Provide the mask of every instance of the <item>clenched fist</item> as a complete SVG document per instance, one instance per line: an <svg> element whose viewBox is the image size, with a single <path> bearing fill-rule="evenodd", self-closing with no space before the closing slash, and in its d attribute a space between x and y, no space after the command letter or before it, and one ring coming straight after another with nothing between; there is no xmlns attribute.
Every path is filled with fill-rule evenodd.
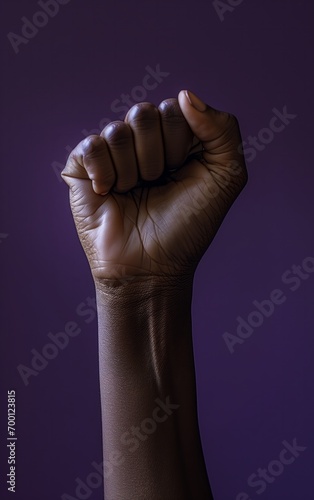
<svg viewBox="0 0 314 500"><path fill-rule="evenodd" d="M129 111L124 121L114 121L106 126L100 135L92 135L83 140L72 152L62 173L62 177L70 187L70 203L78 234L89 261L94 280L119 280L118 276L131 278L160 277L169 278L193 273L201 257L212 240L228 210L246 183L247 177L245 163L240 149L241 137L237 120L233 115L216 110L205 104L191 92L181 91L177 99L166 99L157 108L152 104L144 102L134 105Z"/></svg>

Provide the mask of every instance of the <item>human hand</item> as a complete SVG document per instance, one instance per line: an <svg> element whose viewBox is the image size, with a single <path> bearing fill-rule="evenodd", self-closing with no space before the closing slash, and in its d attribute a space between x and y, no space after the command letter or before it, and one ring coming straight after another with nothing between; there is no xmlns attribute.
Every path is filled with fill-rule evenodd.
<svg viewBox="0 0 314 500"><path fill-rule="evenodd" d="M178 276L191 275L216 233L228 210L246 183L247 175L243 156L239 151L241 137L237 120L230 114L218 111L203 103L194 94L181 91L177 99L168 99L162 102L157 109L152 103L141 103L134 105L129 111L124 121L115 121L106 126L100 136L92 135L83 140L72 152L62 173L63 178L70 188L70 203L78 234L88 259L94 279L119 283L120 278L127 279L156 277L169 279Z"/></svg>

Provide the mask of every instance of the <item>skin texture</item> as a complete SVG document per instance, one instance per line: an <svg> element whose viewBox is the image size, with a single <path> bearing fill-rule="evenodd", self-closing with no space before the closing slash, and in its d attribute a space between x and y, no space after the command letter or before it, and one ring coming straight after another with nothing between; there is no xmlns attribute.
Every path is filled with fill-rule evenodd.
<svg viewBox="0 0 314 500"><path fill-rule="evenodd" d="M96 289L99 331L99 354L106 500L155 500L212 499L199 435L191 322L191 303L194 272L198 263L215 235L227 212L247 181L246 168L240 146L241 136L236 118L228 113L218 111L200 101L192 92L181 91L177 99L166 99L156 108L152 103L139 103L131 108L124 120L109 123L99 136L93 135L83 140L71 153L62 175L70 189L70 204L79 237L89 262ZM156 410L157 401L170 401L174 406L172 410Z"/></svg>

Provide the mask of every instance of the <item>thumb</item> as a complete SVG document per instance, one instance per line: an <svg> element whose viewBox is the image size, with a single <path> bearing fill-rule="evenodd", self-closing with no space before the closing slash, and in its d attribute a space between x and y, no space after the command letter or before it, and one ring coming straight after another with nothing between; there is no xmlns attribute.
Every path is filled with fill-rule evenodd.
<svg viewBox="0 0 314 500"><path fill-rule="evenodd" d="M241 141L241 135L236 117L228 113L217 110L206 104L193 93L191 91L183 90L179 93L178 99L181 110L193 133L201 142L203 146L203 158L206 162L225 165L229 162L239 161L243 164L243 157L240 153Z"/></svg>

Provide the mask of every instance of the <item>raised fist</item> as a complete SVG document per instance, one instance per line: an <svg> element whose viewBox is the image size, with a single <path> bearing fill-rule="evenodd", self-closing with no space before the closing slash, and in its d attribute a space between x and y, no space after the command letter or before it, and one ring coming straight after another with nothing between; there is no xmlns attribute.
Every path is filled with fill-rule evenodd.
<svg viewBox="0 0 314 500"><path fill-rule="evenodd" d="M125 279L168 278L193 274L198 263L213 238L228 210L246 183L247 175L241 147L241 137L237 120L233 115L216 110L205 104L191 92L181 91L177 99L166 99L157 108L152 104L144 102L134 105L129 111L124 121L114 121L106 126L100 135L93 135L86 138L73 150L61 175L70 188L70 203L78 234L88 259L94 279L119 283Z"/></svg>

